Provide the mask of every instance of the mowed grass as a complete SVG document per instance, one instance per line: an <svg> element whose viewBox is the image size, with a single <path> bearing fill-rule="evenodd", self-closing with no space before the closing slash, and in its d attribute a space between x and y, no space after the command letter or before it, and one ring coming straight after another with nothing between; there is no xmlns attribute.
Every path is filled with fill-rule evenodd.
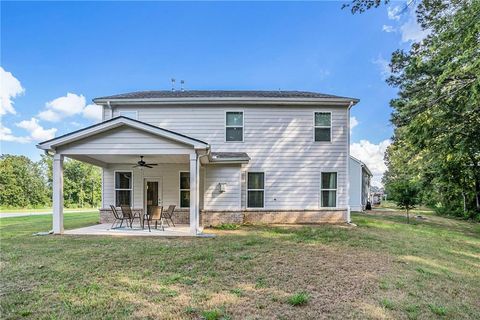
<svg viewBox="0 0 480 320"><path fill-rule="evenodd" d="M371 214L353 214L353 220L357 227L340 225L304 226L244 226L227 230L210 230L218 235L215 239L187 238L80 236L32 236L34 232L50 230L51 216L33 216L0 219L1 244L0 285L1 319L33 318L38 319L255 319L356 319L361 318L382 319L480 319L480 224L431 216L408 225L401 213L393 211L383 212L378 211ZM98 213L65 214L65 228L70 229L94 224L98 219Z"/></svg>

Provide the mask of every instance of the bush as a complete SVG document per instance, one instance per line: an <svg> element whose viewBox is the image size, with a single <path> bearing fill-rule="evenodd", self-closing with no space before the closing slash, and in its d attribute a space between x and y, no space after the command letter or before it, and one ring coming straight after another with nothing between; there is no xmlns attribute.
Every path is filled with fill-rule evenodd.
<svg viewBox="0 0 480 320"><path fill-rule="evenodd" d="M240 225L227 223L226 223L219 225L213 228L223 230L236 230L240 228Z"/></svg>

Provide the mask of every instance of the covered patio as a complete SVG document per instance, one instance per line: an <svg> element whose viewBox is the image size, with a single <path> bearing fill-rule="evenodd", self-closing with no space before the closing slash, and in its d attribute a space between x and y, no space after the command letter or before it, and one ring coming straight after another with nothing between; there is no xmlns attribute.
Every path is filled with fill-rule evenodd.
<svg viewBox="0 0 480 320"><path fill-rule="evenodd" d="M44 150L53 156L53 233L60 234L136 235L196 236L202 233L199 216L200 206L200 169L202 162L206 162L210 153L210 147L206 142L125 117L118 117L39 144L38 148ZM63 222L63 163L65 157L71 158L98 166L103 169L102 192L101 224L65 232ZM167 207L172 204L181 209L175 213L185 215L184 221L188 220L188 224L181 223L171 227L167 227L164 231L152 229L130 228L111 229L111 221L106 221L102 213L108 216L110 206L128 205L135 211L146 213L151 204ZM143 155L146 162L154 165L148 167L136 165ZM147 193L148 188L157 191L152 196Z"/></svg>

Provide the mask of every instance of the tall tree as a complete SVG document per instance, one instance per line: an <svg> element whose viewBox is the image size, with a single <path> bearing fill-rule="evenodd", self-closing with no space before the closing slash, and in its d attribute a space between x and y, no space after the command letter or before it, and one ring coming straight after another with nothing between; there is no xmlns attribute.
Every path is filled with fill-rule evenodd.
<svg viewBox="0 0 480 320"><path fill-rule="evenodd" d="M409 51L398 50L393 53L390 65L392 74L386 82L399 89L398 96L390 102L394 110L391 120L395 127L393 142L387 151L386 156L388 171L384 178L387 187L407 174L421 184L423 199L445 211L469 211L471 217L480 215L480 35L480 0L424 0L419 2L416 12L418 21L422 28L429 31L429 35L421 42L413 43ZM381 5L382 1L354 0L350 7L353 13Z"/></svg>
<svg viewBox="0 0 480 320"><path fill-rule="evenodd" d="M6 155L0 156L0 205L3 207L36 207L48 205L50 201L47 195L47 187L46 182L42 175L40 166L36 163L24 156Z"/></svg>

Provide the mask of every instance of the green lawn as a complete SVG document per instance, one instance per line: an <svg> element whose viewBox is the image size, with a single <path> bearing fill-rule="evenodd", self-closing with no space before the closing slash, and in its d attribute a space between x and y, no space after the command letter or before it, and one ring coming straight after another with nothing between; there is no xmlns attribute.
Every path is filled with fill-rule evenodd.
<svg viewBox="0 0 480 320"><path fill-rule="evenodd" d="M480 319L480 225L428 215L427 219L406 225L404 217L393 211L383 212L377 211L372 214L352 214L357 227L336 225L275 227L243 226L235 230L208 230L219 235L213 239L191 238L146 238L90 236L32 236L33 232L50 230L51 216L36 216L0 219L1 243L0 311L2 318L85 319L153 318L172 319L307 319L329 318L446 319ZM98 213L65 214L65 229L93 224L98 218Z"/></svg>

